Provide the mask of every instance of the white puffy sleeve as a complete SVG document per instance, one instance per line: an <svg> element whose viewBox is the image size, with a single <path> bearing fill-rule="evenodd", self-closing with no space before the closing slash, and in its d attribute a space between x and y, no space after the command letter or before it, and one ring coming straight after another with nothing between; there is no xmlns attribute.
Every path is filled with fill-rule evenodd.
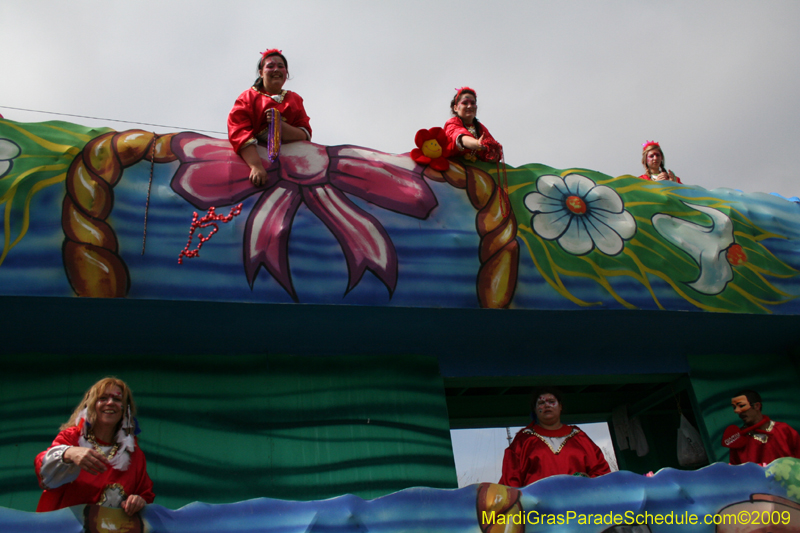
<svg viewBox="0 0 800 533"><path fill-rule="evenodd" d="M57 445L48 449L44 454L39 471L39 475L43 488L52 489L76 480L80 473L80 467L72 463L64 463L63 458L64 452L71 446L65 445Z"/></svg>

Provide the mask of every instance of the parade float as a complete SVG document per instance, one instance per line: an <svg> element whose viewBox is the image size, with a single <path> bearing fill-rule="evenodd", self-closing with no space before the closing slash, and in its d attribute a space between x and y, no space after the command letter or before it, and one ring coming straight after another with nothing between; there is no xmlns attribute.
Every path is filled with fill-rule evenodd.
<svg viewBox="0 0 800 533"><path fill-rule="evenodd" d="M458 159L438 161L347 145L285 144L274 159L260 146L269 181L257 188L228 142L187 131L162 135L140 130L92 129L64 122L24 124L0 118L0 204L3 209L0 296L4 302L0 519L4 531L76 531L89 530L212 531L502 531L713 531L727 526L702 517L728 513L777 518L776 531L797 530L800 466L790 458L765 466L696 465L682 472L675 453L680 416L689 418L701 434L710 463L727 462L727 451L720 443L724 428L734 421L729 404L732 392L745 387L761 390L770 416L800 427L797 363L800 358L800 203L773 195L609 176L595 170L530 164L515 168ZM47 446L86 385L110 373L130 382L140 404L141 441L158 497L134 522L115 525L114 510L78 507L39 515L31 513L40 492L32 468L33 457ZM517 491L486 482L457 490L449 429L527 424L530 387L544 383L562 386L567 396L567 422L612 421L612 415L639 420L651 451L640 457L615 434L615 448L622 471L598 479L549 478ZM638 514L667 515L673 523L636 523Z"/></svg>

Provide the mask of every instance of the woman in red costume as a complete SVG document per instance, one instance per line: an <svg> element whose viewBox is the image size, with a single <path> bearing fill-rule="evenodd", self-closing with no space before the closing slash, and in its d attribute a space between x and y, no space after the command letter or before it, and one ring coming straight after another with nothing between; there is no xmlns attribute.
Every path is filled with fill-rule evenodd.
<svg viewBox="0 0 800 533"><path fill-rule="evenodd" d="M311 140L310 120L305 111L302 98L294 92L281 89L288 78L288 63L280 50L271 49L263 52L258 64L257 71L259 75L252 87L243 92L236 101L228 117L228 135L233 148L250 167L250 180L256 187L266 183L267 174L257 150L258 141L266 143L270 120L267 110L273 108L280 112L281 120L280 136L282 143Z"/></svg>
<svg viewBox="0 0 800 533"><path fill-rule="evenodd" d="M656 141L648 141L643 144L642 160L642 164L645 169L645 174L641 175L640 179L656 181L673 181L679 183L683 183L671 170L667 170L664 165L664 156L660 146Z"/></svg>
<svg viewBox="0 0 800 533"><path fill-rule="evenodd" d="M502 147L491 135L488 130L477 118L477 101L476 92L467 86L458 89L450 105L453 117L446 122L443 129L448 138L448 155L459 155L470 161L480 160L494 162L499 160L502 154Z"/></svg>
<svg viewBox="0 0 800 533"><path fill-rule="evenodd" d="M49 448L35 458L35 467L40 486L44 489L37 508L39 513L82 504L96 504L106 507L122 508L127 514L132 516L154 501L153 484L146 471L146 460L134 435L137 425L135 418L136 408L131 389L121 380L109 377L96 382L86 393Z"/></svg>
<svg viewBox="0 0 800 533"><path fill-rule="evenodd" d="M562 397L560 391L554 388L543 388L533 394L531 402L537 421L522 429L505 452L500 483L512 487L524 487L542 478L562 474L595 477L610 473L610 469L601 451L586 434L576 427L562 424L560 420L562 409Z"/></svg>

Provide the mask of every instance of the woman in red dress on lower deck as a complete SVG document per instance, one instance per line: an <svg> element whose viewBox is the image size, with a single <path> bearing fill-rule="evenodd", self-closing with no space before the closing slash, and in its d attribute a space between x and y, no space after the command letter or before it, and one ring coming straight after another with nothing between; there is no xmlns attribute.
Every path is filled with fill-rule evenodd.
<svg viewBox="0 0 800 533"><path fill-rule="evenodd" d="M594 477L610 473L610 468L602 452L597 446L585 433L575 426L568 425L561 423L561 416L563 403L561 391L553 387L545 387L533 393L531 401L531 407L536 416L536 421L519 431L504 455L500 484L513 487L524 487L540 479L560 474Z"/></svg>
<svg viewBox="0 0 800 533"><path fill-rule="evenodd" d="M154 500L153 484L147 473L145 457L135 437L137 426L135 419L136 407L131 390L124 381L109 377L96 382L86 393L49 448L35 458L35 469L40 485L44 490L37 507L37 512L45 512L82 504L96 504L101 506L122 508L127 514L132 516Z"/></svg>

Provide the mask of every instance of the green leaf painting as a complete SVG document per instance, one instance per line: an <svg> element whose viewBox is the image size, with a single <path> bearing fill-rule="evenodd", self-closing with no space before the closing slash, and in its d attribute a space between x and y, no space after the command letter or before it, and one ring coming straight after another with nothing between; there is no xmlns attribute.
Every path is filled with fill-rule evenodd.
<svg viewBox="0 0 800 533"><path fill-rule="evenodd" d="M36 193L46 188L63 183L70 164L89 140L111 129L105 128L95 129L64 122L50 122L31 124L22 124L0 119L0 206L3 210L3 240L0 266L4 262L8 254L25 236L31 223L31 202Z"/></svg>

